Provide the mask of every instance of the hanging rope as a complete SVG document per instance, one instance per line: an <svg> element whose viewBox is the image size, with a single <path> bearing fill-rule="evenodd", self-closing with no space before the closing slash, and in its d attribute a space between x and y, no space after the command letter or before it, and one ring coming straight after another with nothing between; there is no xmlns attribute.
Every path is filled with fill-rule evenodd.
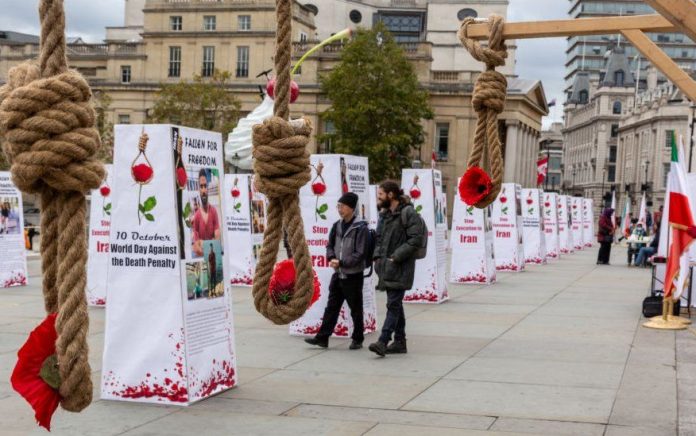
<svg viewBox="0 0 696 436"><path fill-rule="evenodd" d="M258 190L268 197L268 213L262 248L256 268L252 293L256 309L275 324L287 324L302 316L308 308L314 291L312 264L304 234L304 226L299 205L299 189L310 181L310 165L307 147L312 129L308 119L288 121L289 113L291 74L292 0L276 0L277 26L277 46L275 60L276 79L275 88L274 117L254 126L252 135L254 164ZM287 303L277 305L269 293L269 286L283 234L283 229L287 229L296 272L294 292Z"/></svg>
<svg viewBox="0 0 696 436"><path fill-rule="evenodd" d="M92 398L91 370L88 361L87 333L89 324L85 292L85 265L87 257L85 192L98 188L105 175L103 165L93 157L101 144L98 132L94 127L95 115L91 102L91 91L87 82L76 72L68 70L65 52L65 19L62 0L41 0L39 10L41 25L41 42L39 64L32 62L23 64L10 70L7 84L0 89L0 132L4 135L3 149L10 162L13 181L22 192L40 194L42 210L41 226L42 238L41 251L44 276L43 289L46 312L58 314L56 321L57 340L56 349L60 380L61 405L65 410L77 412L88 406Z"/></svg>
<svg viewBox="0 0 696 436"><path fill-rule="evenodd" d="M504 19L497 15L491 15L487 22L489 29L488 47L483 47L475 40L468 37L468 26L474 23L475 19L471 17L466 18L462 23L458 34L459 39L467 50L476 60L485 63L487 69L479 75L475 84L472 99L472 103L477 115L477 122L472 150L467 165L468 169L477 166L490 171L492 188L486 197L474 205L479 208L486 207L494 201L501 189L504 167L501 143L498 131L498 115L504 110L507 88L507 79L499 72L495 71L496 67L503 66L507 57L507 48L504 43L503 35Z"/></svg>

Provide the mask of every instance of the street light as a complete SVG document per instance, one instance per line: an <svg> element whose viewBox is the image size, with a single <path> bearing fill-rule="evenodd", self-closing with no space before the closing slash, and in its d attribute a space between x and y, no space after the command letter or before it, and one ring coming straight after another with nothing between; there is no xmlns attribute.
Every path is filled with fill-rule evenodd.
<svg viewBox="0 0 696 436"><path fill-rule="evenodd" d="M601 198L602 198L604 207L606 207L606 202L604 189L605 183L606 174L607 170L606 163L602 170L602 175L603 173L602 179Z"/></svg>
<svg viewBox="0 0 696 436"><path fill-rule="evenodd" d="M231 159L234 170L234 174L237 174L238 170L238 165L241 159L237 152L236 151Z"/></svg>
<svg viewBox="0 0 696 436"><path fill-rule="evenodd" d="M572 183L571 187L573 192L575 191L575 183L576 169L574 168L572 172Z"/></svg>
<svg viewBox="0 0 696 436"><path fill-rule="evenodd" d="M644 164L645 168L645 177L644 192L646 192L647 194L648 188L648 173L650 161L648 160L646 160Z"/></svg>

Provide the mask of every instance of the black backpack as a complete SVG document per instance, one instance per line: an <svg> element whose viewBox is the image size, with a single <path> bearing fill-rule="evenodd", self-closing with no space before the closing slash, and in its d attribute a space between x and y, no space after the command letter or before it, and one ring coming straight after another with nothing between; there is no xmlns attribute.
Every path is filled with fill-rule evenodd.
<svg viewBox="0 0 696 436"><path fill-rule="evenodd" d="M371 228L367 228L367 240L365 258L365 268L370 270L368 274L364 276L366 278L371 276L373 272L373 261L374 253L376 245L376 230Z"/></svg>

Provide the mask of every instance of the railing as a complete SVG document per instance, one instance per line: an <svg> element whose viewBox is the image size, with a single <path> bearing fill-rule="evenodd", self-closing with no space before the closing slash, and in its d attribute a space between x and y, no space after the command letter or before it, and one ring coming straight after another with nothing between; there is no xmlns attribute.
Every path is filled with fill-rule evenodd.
<svg viewBox="0 0 696 436"><path fill-rule="evenodd" d="M431 47L429 43L417 42L401 42L403 43L398 43L408 57L421 56L431 56ZM293 56L301 56L313 47L319 43L319 41L302 41L298 42L293 42ZM345 46L344 42L339 41L326 45L318 53L325 55L334 55L340 53ZM313 56L317 56L316 52Z"/></svg>
<svg viewBox="0 0 696 436"><path fill-rule="evenodd" d="M432 71L432 81L439 82L459 82L459 71Z"/></svg>
<svg viewBox="0 0 696 436"><path fill-rule="evenodd" d="M274 4L273 0L148 0L146 6L162 5L171 4L177 5L196 4L212 4L216 3L221 4L233 4L237 5L252 4Z"/></svg>
<svg viewBox="0 0 696 436"><path fill-rule="evenodd" d="M416 5L416 0L391 0L391 6L394 7L415 7Z"/></svg>

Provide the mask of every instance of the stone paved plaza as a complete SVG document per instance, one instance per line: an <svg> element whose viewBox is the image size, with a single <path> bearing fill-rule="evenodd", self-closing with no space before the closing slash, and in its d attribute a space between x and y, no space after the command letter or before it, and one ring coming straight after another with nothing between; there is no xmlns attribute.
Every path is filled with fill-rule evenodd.
<svg viewBox="0 0 696 436"><path fill-rule="evenodd" d="M240 382L239 387L187 408L147 405L96 400L85 412L76 415L60 411L53 418L54 435L427 435L539 434L546 435L661 435L696 434L696 329L674 333L641 328L640 303L648 291L649 270L625 268L625 250L616 248L613 255L614 266L595 266L596 249L572 255L544 267L532 267L522 274L502 274L495 286L450 287L451 301L441 305L407 305L408 354L379 359L367 350L348 351L348 340L332 340L328 351L309 347L299 338L287 335L287 328L274 326L255 312L248 289L234 289L234 309ZM35 425L30 407L10 389L8 381L18 347L24 342L27 333L42 317L39 260L30 260L31 286L0 291L0 435L46 434ZM104 325L104 310L91 308L91 362L98 387ZM384 294L377 294L381 321L384 310ZM377 339L374 334L367 337L366 343Z"/></svg>

